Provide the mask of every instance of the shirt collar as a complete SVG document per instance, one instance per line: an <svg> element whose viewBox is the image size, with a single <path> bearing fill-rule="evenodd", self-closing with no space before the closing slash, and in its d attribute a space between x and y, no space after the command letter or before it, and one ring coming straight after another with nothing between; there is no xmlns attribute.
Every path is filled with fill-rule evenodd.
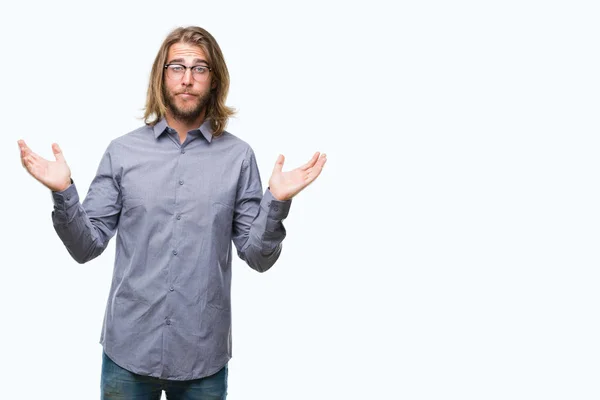
<svg viewBox="0 0 600 400"><path fill-rule="evenodd" d="M210 122L210 118L206 118L199 128L191 131L189 133L196 134L200 133L204 136L208 143L211 143L213 136L213 130ZM173 128L169 127L165 118L161 118L153 127L154 135L156 140L166 131Z"/></svg>

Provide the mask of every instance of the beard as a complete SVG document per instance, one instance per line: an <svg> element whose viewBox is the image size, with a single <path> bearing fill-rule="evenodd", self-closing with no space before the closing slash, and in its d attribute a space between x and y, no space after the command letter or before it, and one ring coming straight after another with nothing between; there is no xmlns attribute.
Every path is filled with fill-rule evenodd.
<svg viewBox="0 0 600 400"><path fill-rule="evenodd" d="M186 91L180 92L174 94L164 90L164 96L167 107L171 113L174 119L187 123L192 123L197 120L210 100L211 94L210 89L203 93L194 93ZM177 99L177 95L181 93L189 93L197 96L197 97L184 101L181 99ZM183 104L180 107L177 103Z"/></svg>

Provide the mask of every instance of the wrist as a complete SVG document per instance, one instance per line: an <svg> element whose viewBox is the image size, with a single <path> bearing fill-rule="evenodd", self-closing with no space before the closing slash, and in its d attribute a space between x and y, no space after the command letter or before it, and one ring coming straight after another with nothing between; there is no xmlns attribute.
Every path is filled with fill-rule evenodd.
<svg viewBox="0 0 600 400"><path fill-rule="evenodd" d="M65 181L65 184L59 187L58 187L54 190L53 191L57 192L61 192L67 189L72 183L73 185L73 181L70 177L66 183Z"/></svg>
<svg viewBox="0 0 600 400"><path fill-rule="evenodd" d="M275 192L275 194L271 189L269 185L267 188L271 193L271 194L275 200L280 201L287 201L291 199L291 197L284 196L280 194Z"/></svg>

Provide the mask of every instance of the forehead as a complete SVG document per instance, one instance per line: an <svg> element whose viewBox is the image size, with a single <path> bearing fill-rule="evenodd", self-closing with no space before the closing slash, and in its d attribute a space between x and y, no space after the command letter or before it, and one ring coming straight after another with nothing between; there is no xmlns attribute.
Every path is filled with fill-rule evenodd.
<svg viewBox="0 0 600 400"><path fill-rule="evenodd" d="M190 62L198 62L203 61L208 62L206 55L201 47L195 45L184 43L173 43L169 48L167 56L167 62L171 62L174 60L184 60Z"/></svg>

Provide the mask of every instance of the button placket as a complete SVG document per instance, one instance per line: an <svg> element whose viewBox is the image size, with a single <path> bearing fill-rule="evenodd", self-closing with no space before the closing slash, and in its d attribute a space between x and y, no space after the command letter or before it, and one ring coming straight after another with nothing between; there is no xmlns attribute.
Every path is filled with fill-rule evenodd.
<svg viewBox="0 0 600 400"><path fill-rule="evenodd" d="M181 178L177 179L175 191L175 202L173 211L175 220L173 224L173 234L172 238L173 242L173 247L178 247L183 245L180 244L181 236L181 231L176 222L182 220L182 212L183 195L184 189L181 187L185 184L185 180L181 177L184 175L186 159L182 159L178 164L175 172L175 176L180 175ZM174 276L172 271L176 271L179 264L176 259L181 256L177 249L173 248L172 253L173 259L166 277L166 284L167 294L175 291L174 283L176 272ZM166 326L172 326L172 321L170 317L166 317L165 322ZM180 156L186 153L185 147L181 146L179 150ZM167 296L166 303L170 303L175 300L168 298L172 296ZM176 189L180 186L180 190Z"/></svg>

